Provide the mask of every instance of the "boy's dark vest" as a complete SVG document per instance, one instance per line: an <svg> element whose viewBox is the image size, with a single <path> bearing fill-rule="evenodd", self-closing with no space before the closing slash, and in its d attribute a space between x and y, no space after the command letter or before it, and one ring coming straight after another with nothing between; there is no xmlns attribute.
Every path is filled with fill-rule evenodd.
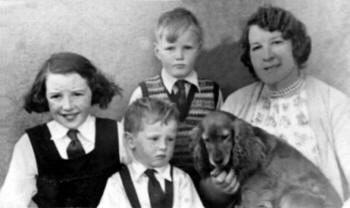
<svg viewBox="0 0 350 208"><path fill-rule="evenodd" d="M181 168L189 174L196 184L199 180L199 176L194 169L192 154L190 148L190 139L188 136L189 131L198 124L198 122L210 112L216 109L217 99L218 101L219 88L217 84L210 80L200 79L198 80L200 89L199 93L196 88L192 85L188 96L189 110L187 116L184 121L180 122L178 135L176 141L173 158L171 162L174 165ZM158 98L164 100L172 101L171 95L166 89L160 76L158 75L150 79L140 83L140 86L142 91L143 97L151 97Z"/></svg>
<svg viewBox="0 0 350 208"><path fill-rule="evenodd" d="M96 118L96 137L94 150L82 157L75 159L66 160L61 158L55 145L51 138L49 130L46 124L40 125L27 130L34 152L38 169L38 175L36 179L38 192L33 198L39 207L96 207L98 204L103 193L108 177L120 169L121 165L119 160L118 143L118 132L116 122L112 120L106 119Z"/></svg>

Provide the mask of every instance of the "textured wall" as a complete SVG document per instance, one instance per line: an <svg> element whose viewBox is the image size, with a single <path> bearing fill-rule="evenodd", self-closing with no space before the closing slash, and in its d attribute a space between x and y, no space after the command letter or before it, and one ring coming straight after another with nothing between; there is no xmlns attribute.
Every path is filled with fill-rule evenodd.
<svg viewBox="0 0 350 208"><path fill-rule="evenodd" d="M239 38L244 20L260 5L267 3L274 3L290 10L305 22L313 39L313 51L310 61L310 67L309 72L335 86L350 95L349 75L350 65L350 25L346 20L350 18L350 3L346 0L321 1L315 0L296 0L292 1L282 0L275 1L271 0L187 0L181 1L167 0L44 0L0 0L0 140L0 185L6 173L14 144L25 129L46 120L48 115L27 114L22 108L22 97L32 82L39 66L51 53L61 51L72 51L80 53L89 58L103 71L124 89L123 97L114 99L109 109L104 111L96 111L100 115L119 119L125 108L131 92L141 80L158 72L159 64L153 56L153 28L158 17L162 12L180 5L188 8L196 14L202 23L205 33L205 43L203 51L198 60L197 67L200 75L214 79L222 86L225 95L234 90L253 81L251 77L241 64L239 60L239 48L237 42Z"/></svg>

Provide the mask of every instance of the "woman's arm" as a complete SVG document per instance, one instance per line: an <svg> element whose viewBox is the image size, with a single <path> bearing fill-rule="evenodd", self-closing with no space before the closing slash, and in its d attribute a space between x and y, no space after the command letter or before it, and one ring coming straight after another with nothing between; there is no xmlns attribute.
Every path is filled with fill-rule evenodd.
<svg viewBox="0 0 350 208"><path fill-rule="evenodd" d="M340 165L345 177L343 183L345 190L347 187L347 191L350 191L350 100L347 96L340 92L335 90L330 93L331 120L333 140L335 149L335 153L338 158ZM347 198L350 197L348 192Z"/></svg>

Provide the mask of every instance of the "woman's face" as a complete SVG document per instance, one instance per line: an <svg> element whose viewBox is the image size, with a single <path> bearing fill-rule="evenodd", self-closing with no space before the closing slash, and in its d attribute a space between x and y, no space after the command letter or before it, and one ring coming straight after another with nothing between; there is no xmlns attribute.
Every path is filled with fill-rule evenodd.
<svg viewBox="0 0 350 208"><path fill-rule="evenodd" d="M291 40L285 40L282 36L281 32L277 31L271 32L263 29L256 25L251 25L249 31L249 36L248 34L250 49L250 56L253 67L256 74L261 81L268 85L271 90L277 90L282 89L288 86L298 79L299 74L299 70L295 62L292 52L292 45Z"/></svg>

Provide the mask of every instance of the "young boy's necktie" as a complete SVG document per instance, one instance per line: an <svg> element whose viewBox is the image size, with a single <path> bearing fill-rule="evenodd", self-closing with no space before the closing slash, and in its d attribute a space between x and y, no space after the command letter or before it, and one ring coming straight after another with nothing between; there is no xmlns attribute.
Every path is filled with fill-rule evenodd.
<svg viewBox="0 0 350 208"><path fill-rule="evenodd" d="M180 113L180 119L181 121L185 119L187 106L187 101L185 84L188 82L184 80L177 80L174 85L174 93L176 100L176 104Z"/></svg>
<svg viewBox="0 0 350 208"><path fill-rule="evenodd" d="M163 202L164 200L165 194L162 189L159 182L158 181L155 177L154 173L157 172L153 169L147 169L145 172L145 174L149 177L148 188L148 193L150 198L151 206L153 208L162 208L164 204Z"/></svg>
<svg viewBox="0 0 350 208"><path fill-rule="evenodd" d="M85 152L80 141L79 141L77 136L78 130L74 129L70 129L67 133L67 135L71 140L67 148L67 154L69 159L77 158L82 156L85 155Z"/></svg>

